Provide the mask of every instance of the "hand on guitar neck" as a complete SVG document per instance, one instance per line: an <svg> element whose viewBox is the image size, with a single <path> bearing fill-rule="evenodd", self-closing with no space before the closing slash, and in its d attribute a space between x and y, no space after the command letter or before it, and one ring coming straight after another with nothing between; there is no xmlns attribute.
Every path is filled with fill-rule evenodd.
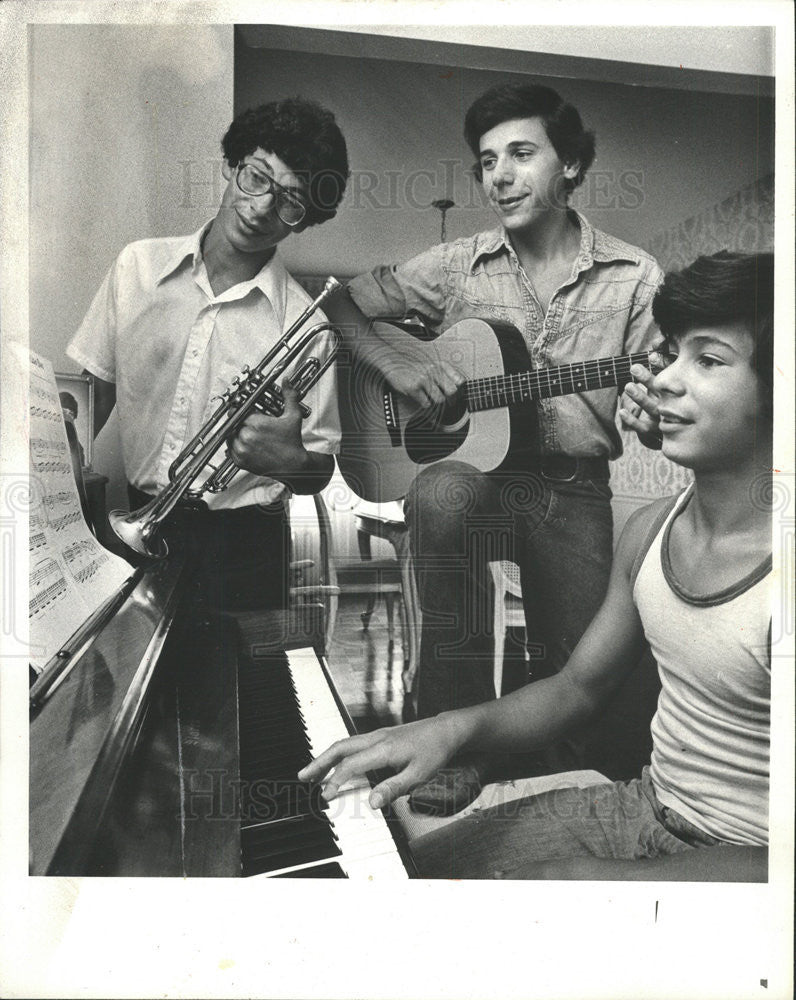
<svg viewBox="0 0 796 1000"><path fill-rule="evenodd" d="M664 368L664 358L654 350L650 355L652 370L648 370L640 365L632 366L631 371L634 381L625 386L624 393L629 402L619 408L619 414L623 427L627 430L634 431L643 445L652 450L660 450L662 446L662 436L659 429L658 399L653 389L653 382L656 371Z"/></svg>

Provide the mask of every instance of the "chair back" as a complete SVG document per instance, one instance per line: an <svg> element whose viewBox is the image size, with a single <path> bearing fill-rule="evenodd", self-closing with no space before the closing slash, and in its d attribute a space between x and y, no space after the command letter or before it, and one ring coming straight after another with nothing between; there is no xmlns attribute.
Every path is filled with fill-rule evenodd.
<svg viewBox="0 0 796 1000"><path fill-rule="evenodd" d="M513 561L504 560L499 563L501 574L501 579L505 588L505 592L511 594L516 597L521 598L522 596L520 570L519 566Z"/></svg>

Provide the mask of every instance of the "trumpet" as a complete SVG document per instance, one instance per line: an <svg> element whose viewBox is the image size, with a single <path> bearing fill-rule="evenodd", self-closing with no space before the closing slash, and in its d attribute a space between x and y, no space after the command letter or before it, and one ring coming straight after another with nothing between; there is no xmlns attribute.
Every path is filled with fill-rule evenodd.
<svg viewBox="0 0 796 1000"><path fill-rule="evenodd" d="M135 553L153 559L165 558L169 548L160 535L163 522L181 500L199 501L205 493L219 493L226 489L241 469L230 455L215 466L211 463L218 450L234 436L248 415L254 410L276 416L284 412L284 396L277 381L288 376L301 400L333 362L341 341L341 333L330 323L318 323L293 342L296 334L324 301L341 287L335 277L328 277L322 291L254 368L246 366L220 398L220 405L170 466L168 485L148 503L134 512L115 510L109 513L109 522L116 535ZM331 352L322 363L317 357L309 357L290 374L286 374L308 344L327 331L331 333L333 341ZM300 402L303 417L309 415L309 409Z"/></svg>

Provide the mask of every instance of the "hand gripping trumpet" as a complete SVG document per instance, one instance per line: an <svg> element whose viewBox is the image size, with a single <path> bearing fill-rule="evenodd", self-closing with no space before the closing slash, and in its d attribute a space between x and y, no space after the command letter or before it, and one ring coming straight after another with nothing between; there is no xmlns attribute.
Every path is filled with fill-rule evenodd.
<svg viewBox="0 0 796 1000"><path fill-rule="evenodd" d="M335 277L329 277L322 291L274 346L252 370L247 365L223 395L219 406L170 467L168 485L146 505L131 513L114 509L109 515L109 523L118 537L132 550L142 556L157 559L167 556L168 548L160 533L163 521L181 500L198 501L206 492L219 493L226 488L240 469L232 457L228 456L215 466L210 462L222 446L233 438L248 415L255 410L277 416L284 411L284 398L277 380L288 376L301 399L333 362L341 339L340 332L328 323L317 324L292 343L298 331L325 300L341 287ZM327 330L331 332L334 346L322 364L317 357L309 357L288 375L288 370L309 343ZM301 404L304 417L310 413L307 407Z"/></svg>

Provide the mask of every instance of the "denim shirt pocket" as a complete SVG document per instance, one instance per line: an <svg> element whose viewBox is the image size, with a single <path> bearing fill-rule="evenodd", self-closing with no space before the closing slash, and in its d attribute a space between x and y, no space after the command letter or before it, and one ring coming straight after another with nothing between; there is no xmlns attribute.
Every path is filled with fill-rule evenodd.
<svg viewBox="0 0 796 1000"><path fill-rule="evenodd" d="M447 264L444 268L446 277L447 317L450 323L466 318L479 318L507 323L522 328L523 309L517 276L508 270L501 270L490 273L480 269L472 271Z"/></svg>
<svg viewBox="0 0 796 1000"><path fill-rule="evenodd" d="M593 356L594 352L618 354L623 351L625 333L634 303L633 294L636 288L635 282L618 280L588 280L566 298L558 329L557 339L575 337L582 342L586 352L579 352L580 357Z"/></svg>

